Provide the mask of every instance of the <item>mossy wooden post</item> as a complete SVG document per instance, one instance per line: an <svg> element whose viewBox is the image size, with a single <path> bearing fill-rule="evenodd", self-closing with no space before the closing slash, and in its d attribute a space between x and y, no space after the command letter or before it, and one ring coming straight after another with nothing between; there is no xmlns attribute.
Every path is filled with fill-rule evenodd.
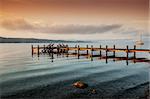
<svg viewBox="0 0 150 99"><path fill-rule="evenodd" d="M101 52L101 44L100 46L100 60L102 55Z"/></svg>
<svg viewBox="0 0 150 99"><path fill-rule="evenodd" d="M135 64L136 54L136 50L135 52L136 48L136 45L134 45L134 62Z"/></svg>
<svg viewBox="0 0 150 99"><path fill-rule="evenodd" d="M106 57L105 55L106 59L106 63L108 63L107 59L108 57L107 53L108 55L108 45L106 45Z"/></svg>
<svg viewBox="0 0 150 99"><path fill-rule="evenodd" d="M114 57L113 61L115 61L115 44L113 47L113 59Z"/></svg>
<svg viewBox="0 0 150 99"><path fill-rule="evenodd" d="M91 45L91 61L93 61L93 45Z"/></svg>
<svg viewBox="0 0 150 99"><path fill-rule="evenodd" d="M128 66L128 60L129 48L127 44L126 49L126 63Z"/></svg>
<svg viewBox="0 0 150 99"><path fill-rule="evenodd" d="M80 48L78 44L78 60L80 56Z"/></svg>
<svg viewBox="0 0 150 99"><path fill-rule="evenodd" d="M39 58L39 49L40 49L38 44L37 53Z"/></svg>
<svg viewBox="0 0 150 99"><path fill-rule="evenodd" d="M32 55L33 57L34 50L33 45L31 45Z"/></svg>

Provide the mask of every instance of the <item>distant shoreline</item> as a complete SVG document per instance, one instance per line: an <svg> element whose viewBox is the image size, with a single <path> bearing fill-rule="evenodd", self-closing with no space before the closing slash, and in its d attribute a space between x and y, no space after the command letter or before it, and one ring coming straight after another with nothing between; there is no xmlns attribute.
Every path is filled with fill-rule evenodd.
<svg viewBox="0 0 150 99"><path fill-rule="evenodd" d="M56 40L42 39L28 38L10 38L0 37L0 43L80 43L91 42L89 41L84 41L74 40L76 41L70 40Z"/></svg>

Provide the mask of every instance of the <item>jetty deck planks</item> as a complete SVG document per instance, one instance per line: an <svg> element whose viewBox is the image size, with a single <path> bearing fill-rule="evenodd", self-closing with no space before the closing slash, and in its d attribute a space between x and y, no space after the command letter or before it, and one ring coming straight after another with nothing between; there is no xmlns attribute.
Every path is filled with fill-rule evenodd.
<svg viewBox="0 0 150 99"><path fill-rule="evenodd" d="M136 49L136 46L134 45L133 49L129 49L129 47L127 44L126 48L116 48L115 44L113 47L114 48L109 48L107 44L105 47L102 47L101 44L99 48L97 47L93 47L93 46L92 44L90 48L88 45L85 47L80 47L79 45L74 47L70 47L67 45L62 45L64 46L60 45L54 46L54 44L46 46L45 45L41 47L39 45L36 47L35 48L32 44L31 47L32 51L32 55L35 54L39 55L38 56L38 58L41 53L47 53L52 55L52 57L54 53L55 54L59 55L64 54L62 55L66 54L67 58L69 56L77 56L79 60L80 56L86 56L87 58L91 58L91 61L93 61L93 57L99 57L101 59L106 59L106 63L107 63L107 59L112 59L112 58L117 61L118 60L126 60L128 66L128 60L133 60L133 62L146 62L150 63L150 60L149 60L145 58L144 59L142 58L136 58L136 53L148 53L148 54L150 53L150 49ZM125 52L126 54L126 56L124 57L116 57L116 53L119 52ZM133 53L133 57L131 58L129 58L129 53ZM112 56L108 56L108 53L111 52L114 54ZM93 54L94 51L98 51L99 53L95 55L96 54ZM105 56L102 55L102 51L106 52L105 53ZM84 51L85 51L85 53L81 53Z"/></svg>

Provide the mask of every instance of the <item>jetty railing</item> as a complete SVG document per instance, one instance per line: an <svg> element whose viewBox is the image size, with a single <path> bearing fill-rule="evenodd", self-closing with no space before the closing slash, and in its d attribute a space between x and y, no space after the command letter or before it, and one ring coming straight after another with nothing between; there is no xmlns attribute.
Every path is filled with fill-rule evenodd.
<svg viewBox="0 0 150 99"><path fill-rule="evenodd" d="M106 59L106 60L106 64L108 62L107 60L109 59L113 59L113 61L122 60L126 60L127 66L128 64L128 60L133 60L134 64L136 62L146 62L150 63L150 60L145 58L136 58L136 53L143 52L150 54L148 53L150 53L150 49L136 49L136 45L131 49L130 50L128 45L127 44L126 48L116 48L115 44L112 48L107 47L109 46L107 44L106 47L102 47L102 45L101 45L98 47L93 47L93 46L92 44L90 48L88 45L86 47L82 47L75 45L75 47L70 47L67 45L63 45L57 44L59 45L54 46L54 44L52 44L45 46L44 44L41 48L39 45L37 47L31 46L32 50L32 57L33 55L33 54L37 54L39 58L40 54L46 54L44 53L50 54L53 58L53 54L55 54L59 55L64 54L62 55L66 54L67 58L70 55L74 55L78 57L79 60L80 56L86 56L87 58L91 58L91 61L93 61L93 57L99 57L99 59ZM116 54L118 52L125 52L126 54L126 56L124 57L117 57ZM93 52L98 50L99 54L94 55ZM111 57L110 55L109 57L108 52L112 52L113 54ZM133 53L133 57L130 57L129 59L129 54L132 53ZM105 51L105 55L102 55L102 51ZM81 51L85 51L87 53L80 53Z"/></svg>

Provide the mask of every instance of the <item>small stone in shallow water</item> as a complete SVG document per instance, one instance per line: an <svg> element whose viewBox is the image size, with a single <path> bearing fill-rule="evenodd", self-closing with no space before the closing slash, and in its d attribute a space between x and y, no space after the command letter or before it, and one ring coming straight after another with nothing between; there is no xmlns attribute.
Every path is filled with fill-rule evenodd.
<svg viewBox="0 0 150 99"><path fill-rule="evenodd" d="M97 91L94 89L92 89L91 93L93 94L97 94Z"/></svg>
<svg viewBox="0 0 150 99"><path fill-rule="evenodd" d="M83 89L88 87L88 84L85 83L81 81L78 81L74 83L73 86L75 86L77 88Z"/></svg>

